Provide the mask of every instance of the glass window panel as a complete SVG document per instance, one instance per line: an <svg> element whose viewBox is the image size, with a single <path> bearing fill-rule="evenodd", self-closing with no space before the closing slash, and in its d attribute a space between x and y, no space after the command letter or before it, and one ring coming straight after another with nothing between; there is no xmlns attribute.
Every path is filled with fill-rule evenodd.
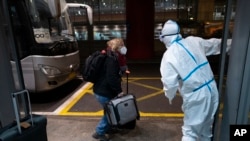
<svg viewBox="0 0 250 141"><path fill-rule="evenodd" d="M109 40L113 38L121 38L126 39L126 25L124 24L118 24L120 25L116 24L118 25L95 25L93 30L94 32L94 40Z"/></svg>
<svg viewBox="0 0 250 141"><path fill-rule="evenodd" d="M100 8L100 13L103 14L107 14L111 13L111 8L112 8L111 4L111 0L100 0L100 4L99 2Z"/></svg>
<svg viewBox="0 0 250 141"><path fill-rule="evenodd" d="M88 40L88 31L86 26L75 26L74 29L74 33L77 40Z"/></svg>
<svg viewBox="0 0 250 141"><path fill-rule="evenodd" d="M93 21L99 22L106 21L124 21L126 20L125 11L125 0L67 0L68 4L70 2L76 3L75 2L86 4L93 8ZM79 15L78 11L70 14L73 16L77 16Z"/></svg>

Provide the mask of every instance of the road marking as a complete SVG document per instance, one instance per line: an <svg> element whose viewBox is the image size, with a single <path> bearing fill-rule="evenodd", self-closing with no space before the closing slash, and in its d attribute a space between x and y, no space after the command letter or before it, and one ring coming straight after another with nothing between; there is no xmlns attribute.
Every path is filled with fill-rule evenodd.
<svg viewBox="0 0 250 141"><path fill-rule="evenodd" d="M96 117L103 116L104 111L102 110L95 112L65 112L60 114L60 115L67 116L94 116ZM185 115L182 113L149 113L139 112L141 117L182 117Z"/></svg>
<svg viewBox="0 0 250 141"><path fill-rule="evenodd" d="M142 101L146 99L148 99L155 96L159 95L163 93L163 91L159 91L154 93L138 98L137 99L138 102Z"/></svg>
<svg viewBox="0 0 250 141"><path fill-rule="evenodd" d="M182 117L185 115L182 113L146 113L140 112L140 116L145 117Z"/></svg>
<svg viewBox="0 0 250 141"><path fill-rule="evenodd" d="M61 114L62 114L66 112L78 101L79 101L80 98L85 94L86 94L86 90L87 91L91 88L93 84L91 83L86 83L85 85L76 92L66 101L59 107L54 111L54 113Z"/></svg>
<svg viewBox="0 0 250 141"><path fill-rule="evenodd" d="M161 88L155 87L149 85L141 84L143 83L133 82L136 80L141 80L143 79L138 79L140 78L136 79L133 81L129 83L131 83L144 87L151 89L158 90L163 90Z"/></svg>
<svg viewBox="0 0 250 141"><path fill-rule="evenodd" d="M94 112L70 112L70 110L85 94L89 93L93 94L92 88L93 84L88 82L89 83L87 83L77 91L66 101L52 113L46 113L50 115L55 115L74 116L103 116L104 112L105 111L101 110ZM151 89L157 90L157 92L152 93L148 95L138 98L137 99L138 102L145 100L163 93L163 90L159 88L144 84L136 82L134 82L138 80L155 79L160 79L155 77L141 78L137 77L135 78L130 78L129 81L131 83L144 87ZM183 113L145 113L140 111L140 116L143 117L183 117Z"/></svg>
<svg viewBox="0 0 250 141"><path fill-rule="evenodd" d="M143 83L133 82L136 80L141 80L141 78L137 78L132 81L129 81L129 82L143 87L151 89L157 90L157 92L151 94L138 98L137 99L138 103L140 101L144 101L142 100L148 99L155 96L159 95L163 93L163 90L159 88L148 85L142 84Z"/></svg>

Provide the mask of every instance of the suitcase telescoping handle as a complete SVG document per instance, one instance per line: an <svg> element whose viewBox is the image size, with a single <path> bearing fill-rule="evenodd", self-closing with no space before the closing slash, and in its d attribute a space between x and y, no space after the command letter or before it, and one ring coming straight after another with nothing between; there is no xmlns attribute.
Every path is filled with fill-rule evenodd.
<svg viewBox="0 0 250 141"><path fill-rule="evenodd" d="M130 71L128 70L126 70L126 76L127 78L126 83L127 81L126 88L126 92L128 95L128 77L130 73Z"/></svg>
<svg viewBox="0 0 250 141"><path fill-rule="evenodd" d="M28 104L29 111L28 109L28 112L30 113L26 113L26 117L27 115L30 116L31 124L33 127L33 119L31 111L31 107L29 93L27 90L23 90L18 92L12 93L12 98L14 109L16 119L18 130L21 135L22 132L21 127L20 116L20 112L18 104L18 98L17 96L19 95L26 94L27 99L27 103L25 102L24 104Z"/></svg>

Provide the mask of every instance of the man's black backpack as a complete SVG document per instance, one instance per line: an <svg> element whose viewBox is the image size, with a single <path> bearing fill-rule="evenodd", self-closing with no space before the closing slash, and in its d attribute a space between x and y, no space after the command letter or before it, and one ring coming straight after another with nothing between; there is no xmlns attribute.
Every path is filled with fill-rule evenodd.
<svg viewBox="0 0 250 141"><path fill-rule="evenodd" d="M84 80L90 82L95 83L98 78L100 74L101 73L99 73L103 66L107 55L106 52L95 51L95 52L91 54L91 55L86 58L84 67L82 71L82 75Z"/></svg>

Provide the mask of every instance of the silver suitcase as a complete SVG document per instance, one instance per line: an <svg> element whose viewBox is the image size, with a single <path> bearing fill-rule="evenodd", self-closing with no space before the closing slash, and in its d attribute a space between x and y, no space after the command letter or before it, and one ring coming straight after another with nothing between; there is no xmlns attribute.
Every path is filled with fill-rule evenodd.
<svg viewBox="0 0 250 141"><path fill-rule="evenodd" d="M113 126L123 125L129 122L138 119L138 121L140 116L138 110L135 96L131 94L127 94L127 95L120 97L115 98L108 102L105 107L105 113L107 117L109 124Z"/></svg>

